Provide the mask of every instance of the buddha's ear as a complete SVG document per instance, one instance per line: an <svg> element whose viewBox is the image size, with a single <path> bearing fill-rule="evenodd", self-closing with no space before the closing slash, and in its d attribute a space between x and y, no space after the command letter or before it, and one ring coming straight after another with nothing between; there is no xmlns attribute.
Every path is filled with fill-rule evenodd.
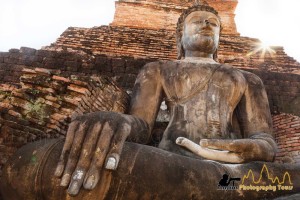
<svg viewBox="0 0 300 200"><path fill-rule="evenodd" d="M218 62L218 54L217 56L218 52L218 48L214 53L213 55L213 59L217 62Z"/></svg>
<svg viewBox="0 0 300 200"><path fill-rule="evenodd" d="M213 55L213 59L217 62L218 62L218 50L220 46L220 36L219 34L219 39L216 50Z"/></svg>
<svg viewBox="0 0 300 200"><path fill-rule="evenodd" d="M219 39L217 48L213 55L213 59L217 62L218 62L218 56L217 53L218 55L218 50L220 46L220 43L221 33L223 29L222 25L221 27L220 25ZM221 24L221 21L220 22Z"/></svg>
<svg viewBox="0 0 300 200"><path fill-rule="evenodd" d="M182 40L183 35L181 35L180 39L178 36L177 41L177 59L180 60L185 57L185 52L183 47Z"/></svg>
<svg viewBox="0 0 300 200"><path fill-rule="evenodd" d="M185 51L183 47L183 44L181 44L181 55L180 59L184 59L185 57Z"/></svg>

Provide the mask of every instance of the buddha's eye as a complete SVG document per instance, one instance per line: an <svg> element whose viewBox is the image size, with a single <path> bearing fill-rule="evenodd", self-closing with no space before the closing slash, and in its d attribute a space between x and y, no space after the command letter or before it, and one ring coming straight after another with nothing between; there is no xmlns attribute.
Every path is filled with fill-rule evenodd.
<svg viewBox="0 0 300 200"><path fill-rule="evenodd" d="M191 23L195 24L200 24L202 22L200 21L195 21Z"/></svg>
<svg viewBox="0 0 300 200"><path fill-rule="evenodd" d="M215 19L208 19L209 24L211 24L211 25L216 27L220 25L219 24Z"/></svg>
<svg viewBox="0 0 300 200"><path fill-rule="evenodd" d="M217 24L215 23L210 22L211 25L213 26L217 26Z"/></svg>

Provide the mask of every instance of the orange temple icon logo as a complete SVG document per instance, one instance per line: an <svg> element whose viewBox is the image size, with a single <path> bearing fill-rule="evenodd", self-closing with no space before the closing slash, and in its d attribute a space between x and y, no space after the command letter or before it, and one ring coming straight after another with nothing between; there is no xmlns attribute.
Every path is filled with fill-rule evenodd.
<svg viewBox="0 0 300 200"><path fill-rule="evenodd" d="M286 171L283 175L279 175L275 176L273 171L271 173L265 163L261 170L259 175L257 174L255 175L251 169L250 169L246 175L244 175L239 186L240 191L241 190L246 190L267 191L271 191L288 190L292 190L293 188L293 183L292 183L290 174Z"/></svg>

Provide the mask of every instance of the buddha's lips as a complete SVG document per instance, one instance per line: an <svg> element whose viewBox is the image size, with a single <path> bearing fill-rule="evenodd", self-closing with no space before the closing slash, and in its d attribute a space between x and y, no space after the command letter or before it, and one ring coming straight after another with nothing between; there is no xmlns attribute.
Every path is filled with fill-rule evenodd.
<svg viewBox="0 0 300 200"><path fill-rule="evenodd" d="M210 30L202 30L198 32L198 34L212 36L210 35L214 35L214 32Z"/></svg>

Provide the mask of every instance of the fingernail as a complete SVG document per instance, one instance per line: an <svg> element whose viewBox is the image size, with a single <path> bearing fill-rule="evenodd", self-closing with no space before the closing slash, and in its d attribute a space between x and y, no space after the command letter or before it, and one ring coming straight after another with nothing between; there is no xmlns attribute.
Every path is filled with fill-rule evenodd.
<svg viewBox="0 0 300 200"><path fill-rule="evenodd" d="M178 137L175 142L177 143L175 144L182 145L185 138L183 137Z"/></svg>
<svg viewBox="0 0 300 200"><path fill-rule="evenodd" d="M78 181L72 181L68 189L68 193L71 195L77 195L79 191L79 185Z"/></svg>
<svg viewBox="0 0 300 200"><path fill-rule="evenodd" d="M68 186L69 182L70 182L71 176L70 174L65 174L62 178L60 185L65 187Z"/></svg>
<svg viewBox="0 0 300 200"><path fill-rule="evenodd" d="M92 174L91 177L90 175L85 183L85 187L86 189L90 189L90 190L94 188L95 178L94 174L93 176Z"/></svg>
<svg viewBox="0 0 300 200"><path fill-rule="evenodd" d="M77 169L75 175L73 175L73 180L81 180L85 174L84 171L79 169L78 171Z"/></svg>
<svg viewBox="0 0 300 200"><path fill-rule="evenodd" d="M107 161L105 169L106 168L107 169L114 170L116 167L116 159L113 157L109 157Z"/></svg>
<svg viewBox="0 0 300 200"><path fill-rule="evenodd" d="M202 139L200 142L200 145L206 147L204 146L208 146L208 141L206 139Z"/></svg>
<svg viewBox="0 0 300 200"><path fill-rule="evenodd" d="M55 176L59 177L60 176L62 175L63 170L64 166L62 165L58 165L55 171Z"/></svg>

